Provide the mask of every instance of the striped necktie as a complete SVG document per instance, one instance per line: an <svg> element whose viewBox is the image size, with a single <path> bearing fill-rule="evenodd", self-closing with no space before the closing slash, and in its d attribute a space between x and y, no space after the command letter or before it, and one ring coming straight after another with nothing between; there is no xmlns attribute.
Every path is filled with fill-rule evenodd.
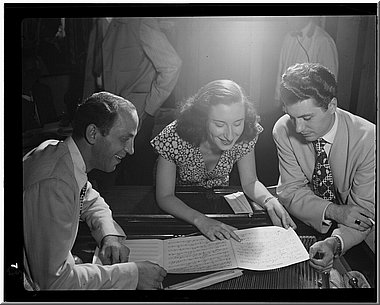
<svg viewBox="0 0 380 305"><path fill-rule="evenodd" d="M338 203L335 195L332 175L331 172L331 168L328 162L328 158L326 153L324 147L327 142L321 138L320 138L312 143L316 152L316 159L315 166L312 178L312 185L314 193L320 197L329 201L336 203Z"/></svg>

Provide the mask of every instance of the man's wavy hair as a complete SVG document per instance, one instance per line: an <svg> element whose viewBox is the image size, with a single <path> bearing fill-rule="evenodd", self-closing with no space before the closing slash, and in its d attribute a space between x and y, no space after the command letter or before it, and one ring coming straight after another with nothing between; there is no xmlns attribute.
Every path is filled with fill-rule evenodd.
<svg viewBox="0 0 380 305"><path fill-rule="evenodd" d="M124 111L131 113L136 110L135 106L127 100L121 97L108 92L98 92L89 97L81 104L77 108L73 122L73 137L78 138L85 138L85 135L88 125L93 124L97 126L103 136L107 135L117 119L120 111Z"/></svg>
<svg viewBox="0 0 380 305"><path fill-rule="evenodd" d="M197 147L207 138L207 124L210 107L216 105L221 104L230 105L236 103L243 103L245 107L245 114L244 129L242 134L239 138L237 142L250 141L257 135L257 124L259 120L259 116L257 115L253 105L247 98L242 87L231 80L216 80L207 84L203 87L193 96L184 101L177 115L177 132L180 137L186 141Z"/></svg>
<svg viewBox="0 0 380 305"><path fill-rule="evenodd" d="M337 83L334 75L327 68L320 64L316 63L303 63L301 64L296 64L288 68L284 74L283 73L280 89L280 94L282 102L286 105L290 105L307 99L314 98L316 102L317 106L327 109L329 104L334 97L337 97Z"/></svg>

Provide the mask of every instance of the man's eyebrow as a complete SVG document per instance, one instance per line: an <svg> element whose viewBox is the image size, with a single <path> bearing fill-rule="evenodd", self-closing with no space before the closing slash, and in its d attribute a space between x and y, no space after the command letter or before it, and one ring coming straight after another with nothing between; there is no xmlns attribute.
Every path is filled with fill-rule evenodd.
<svg viewBox="0 0 380 305"><path fill-rule="evenodd" d="M304 114L297 117L298 118L302 118L310 116L314 116L313 115L312 113L306 113L308 114ZM293 117L293 116L286 112L285 113L287 114L291 117Z"/></svg>
<svg viewBox="0 0 380 305"><path fill-rule="evenodd" d="M129 138L134 136L134 134L132 133L127 134L120 136L123 138Z"/></svg>
<svg viewBox="0 0 380 305"><path fill-rule="evenodd" d="M304 114L298 117L304 117L311 116L314 114L310 113L306 113L308 114Z"/></svg>

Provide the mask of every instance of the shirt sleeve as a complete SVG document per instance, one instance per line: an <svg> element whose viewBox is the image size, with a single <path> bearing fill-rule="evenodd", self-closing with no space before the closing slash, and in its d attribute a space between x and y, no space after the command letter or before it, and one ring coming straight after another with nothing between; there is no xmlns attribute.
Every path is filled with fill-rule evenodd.
<svg viewBox="0 0 380 305"><path fill-rule="evenodd" d="M326 67L333 73L337 80L338 78L339 65L338 58L338 54L336 46L332 38L328 37L324 37L318 41L318 47L317 58L317 62L320 63Z"/></svg>
<svg viewBox="0 0 380 305"><path fill-rule="evenodd" d="M24 192L24 247L29 271L32 279L42 290L47 289L110 289L114 288L133 289L137 288L138 274L136 263L127 263L102 266L90 264L75 264L71 251L78 230L79 216L75 190L72 186L61 179L55 178L49 178L29 186Z"/></svg>
<svg viewBox="0 0 380 305"><path fill-rule="evenodd" d="M153 18L146 18L141 21L140 34L140 39L144 51L151 61L157 72L157 76L153 82L149 93L146 100L146 106L145 111L149 114L153 116L169 96L174 88L178 79L182 62L178 55L168 40L166 36L160 29L157 21Z"/></svg>

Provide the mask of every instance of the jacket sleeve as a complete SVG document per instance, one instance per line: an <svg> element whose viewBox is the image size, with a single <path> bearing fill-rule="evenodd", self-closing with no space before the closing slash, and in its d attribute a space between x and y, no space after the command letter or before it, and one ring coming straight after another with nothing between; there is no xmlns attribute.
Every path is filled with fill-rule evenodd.
<svg viewBox="0 0 380 305"><path fill-rule="evenodd" d="M122 228L113 220L112 216L112 212L109 207L104 200L96 190L92 188L91 184L88 180L86 194L83 206L83 211L81 217L84 221L85 220L90 229L92 235L99 245L103 237L107 235L114 235L126 237Z"/></svg>
<svg viewBox="0 0 380 305"><path fill-rule="evenodd" d="M375 133L374 128L369 132L362 134L359 141L348 151L355 156L347 159L351 161L346 163L351 166L350 182L348 190L343 194L346 205L357 205L369 211L375 215L375 174L376 170L375 161ZM370 237L373 239L368 238L369 234L373 232L373 230L361 231L350 228L340 224L337 229L334 230L333 235L339 235L343 238L344 244L344 252L366 239L369 245L373 250L374 247L374 236ZM337 154L336 158L342 158L341 154Z"/></svg>
<svg viewBox="0 0 380 305"><path fill-rule="evenodd" d="M320 63L326 67L335 75L336 79L338 79L339 64L338 57L338 53L334 40L330 37L322 37L322 38L318 40L317 44L318 50L316 54L317 54L317 62Z"/></svg>
<svg viewBox="0 0 380 305"><path fill-rule="evenodd" d="M146 106L145 110L149 115L154 115L156 112L170 95L176 84L178 79L182 62L175 50L168 40L165 34L160 29L157 21L153 18L144 18L141 22L140 31L139 29L140 39L144 51L151 61L157 72L157 76L153 83L146 100Z"/></svg>
<svg viewBox="0 0 380 305"><path fill-rule="evenodd" d="M292 144L287 133L286 128L284 128L285 118L283 117L275 125L273 131L273 138L277 148L279 164L279 174L280 172L279 182L276 191L281 203L285 206L288 211L293 215L318 231L322 233L326 233L332 224L323 221L324 216L324 212L329 202L315 195L310 186L309 180L304 170L300 165L300 160L297 160ZM311 161L312 166L315 163Z"/></svg>
<svg viewBox="0 0 380 305"><path fill-rule="evenodd" d="M280 53L278 67L276 82L274 99L278 102L280 101L280 86L282 78L282 75L285 71L287 67L285 67L286 63L287 53L288 48L289 50L290 40L290 35L286 34L285 38L284 38Z"/></svg>
<svg viewBox="0 0 380 305"><path fill-rule="evenodd" d="M61 179L55 178L50 178L32 185L24 191L24 244L28 267L32 279L42 290L47 289L135 289L138 281L138 271L135 263L127 263L102 266L91 264L81 264L75 265L71 250L76 237L79 219L79 212L78 200L73 187Z"/></svg>
<svg viewBox="0 0 380 305"><path fill-rule="evenodd" d="M95 20L93 20L92 25L92 27L89 34L88 41L87 50L87 54L85 64L84 77L83 86L83 90L82 99L84 100L86 99L96 91L96 80L93 74L93 69L94 67L93 62L94 58L95 38L96 31L95 30Z"/></svg>

